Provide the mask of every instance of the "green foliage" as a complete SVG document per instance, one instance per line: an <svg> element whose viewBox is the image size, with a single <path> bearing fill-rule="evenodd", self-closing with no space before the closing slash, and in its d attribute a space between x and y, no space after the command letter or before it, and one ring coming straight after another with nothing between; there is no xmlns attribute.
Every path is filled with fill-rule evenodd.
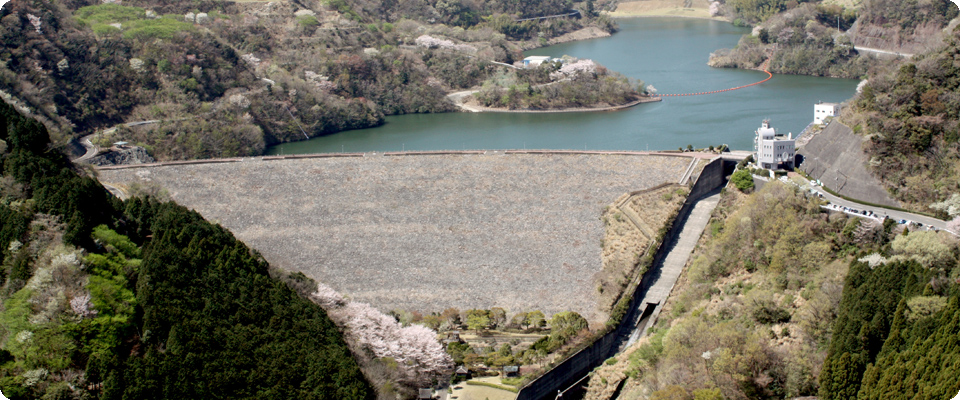
<svg viewBox="0 0 960 400"><path fill-rule="evenodd" d="M315 16L309 15L304 15L297 18L297 23L302 26L306 28L314 28L320 25L320 23Z"/></svg>
<svg viewBox="0 0 960 400"><path fill-rule="evenodd" d="M476 354L472 348L469 344L465 343L455 342L450 342L447 346L446 351L453 359L454 363L461 366L464 362L464 357L468 354Z"/></svg>
<svg viewBox="0 0 960 400"><path fill-rule="evenodd" d="M545 326L546 322L545 315L540 310L535 310L527 313L524 320L524 325L536 328L541 328Z"/></svg>
<svg viewBox="0 0 960 400"><path fill-rule="evenodd" d="M785 0L727 0L726 5L729 8L740 18L751 24L755 24L763 21L777 13L785 10Z"/></svg>
<svg viewBox="0 0 960 400"><path fill-rule="evenodd" d="M114 249L107 249L109 250L115 250L127 257L134 258L139 258L141 253L140 248L130 240L127 236L119 234L106 226L107 225L99 225L93 229L92 235L95 241L105 246L110 246Z"/></svg>
<svg viewBox="0 0 960 400"><path fill-rule="evenodd" d="M490 323L489 317L485 314L476 313L468 315L467 320L467 328L478 332L489 327Z"/></svg>
<svg viewBox="0 0 960 400"><path fill-rule="evenodd" d="M131 359L122 367L97 372L102 376L117 372L125 382L140 382L144 384L125 388L127 393L163 393L167 396L199 398L213 396L244 397L253 393L268 393L268 397L285 396L327 398L369 398L372 394L334 325L319 306L299 297L283 283L270 278L266 262L221 227L206 222L197 214L173 204L136 199L126 205L131 217L141 223L154 236L140 266L139 281L151 283L138 285L136 298L143 312L141 329L148 357ZM172 374L205 382L204 386L167 386L162 378ZM263 341L263 345L250 350L250 340ZM283 386L273 386L275 382L285 382Z"/></svg>
<svg viewBox="0 0 960 400"><path fill-rule="evenodd" d="M759 323L764 324L770 324L788 322L791 318L790 313L776 302L769 292L761 290L755 290L748 293L746 297L747 308L752 318Z"/></svg>
<svg viewBox="0 0 960 400"><path fill-rule="evenodd" d="M550 77L550 73L560 69L560 64L556 63L532 69L512 70L505 76L497 76L484 82L481 90L473 95L482 105L489 107L515 109L550 109L591 107L623 105L639 99L639 93L634 82L623 76L598 66L595 72L581 72L563 79L555 80Z"/></svg>
<svg viewBox="0 0 960 400"><path fill-rule="evenodd" d="M913 322L919 319L935 315L945 308L947 304L947 298L942 296L917 296L907 300L908 311L905 313L905 317L908 321Z"/></svg>
<svg viewBox="0 0 960 400"><path fill-rule="evenodd" d="M134 39L140 41L146 41L156 39L173 39L179 33L193 31L195 28L190 24L178 19L165 17L154 19L148 19L133 21L124 27L123 37L126 39Z"/></svg>
<svg viewBox="0 0 960 400"><path fill-rule="evenodd" d="M509 391L509 392L518 393L519 389L513 386L499 385L494 383L470 380L465 382L467 385L482 386Z"/></svg>
<svg viewBox="0 0 960 400"><path fill-rule="evenodd" d="M90 25L97 24L124 23L130 21L145 19L145 12L143 8L138 7L124 6L117 4L101 4L90 6L82 7L76 10L73 15L77 20Z"/></svg>
<svg viewBox="0 0 960 400"><path fill-rule="evenodd" d="M891 328L895 311L903 298L919 292L922 288L921 282L927 282L930 274L915 262L889 262L872 269L864 263L854 263L847 278L827 357L820 378L820 397L827 400L855 398L867 364L873 363L883 347Z"/></svg>
<svg viewBox="0 0 960 400"><path fill-rule="evenodd" d="M8 255L13 255L9 245L15 241L22 241L27 231L31 217L28 214L12 208L4 204L0 204L0 265L3 265ZM5 275L0 281L1 282L5 279Z"/></svg>
<svg viewBox="0 0 960 400"><path fill-rule="evenodd" d="M323 4L330 8L335 10L347 17L347 18L359 21L360 17L351 7L345 0L323 0Z"/></svg>
<svg viewBox="0 0 960 400"><path fill-rule="evenodd" d="M42 125L21 116L5 103L0 104L0 139L12 144L9 155L2 157L4 175L24 184L40 211L62 218L65 224L64 240L86 247L85 271L60 252L24 258L22 271L38 270L30 285L8 294L0 311L0 334L5 362L0 368L0 383L5 395L23 398L58 398L64 395L64 378L76 386L74 396L110 398L253 398L370 399L374 396L340 334L321 307L299 296L284 283L269 276L267 263L224 229L177 205L139 197L122 204L108 198L105 190L91 179L79 177L59 152L47 150L47 135ZM2 233L11 237L20 235L17 221ZM83 384L73 377L83 372ZM122 233L109 228L123 226Z"/></svg>
<svg viewBox="0 0 960 400"><path fill-rule="evenodd" d="M747 193L751 192L755 186L753 181L752 174L748 171L744 169L740 169L733 174L730 179L733 184L741 191Z"/></svg>
<svg viewBox="0 0 960 400"><path fill-rule="evenodd" d="M955 150L955 143L960 131L960 77L960 66L953 62L960 42L960 29L947 34L945 47L918 56L900 68L868 75L869 82L852 102L855 114L850 125L861 125L861 135L872 137L864 148L866 153L877 161L876 174L900 202L915 210L928 211L931 204L951 197L957 187L945 183L956 181L958 174L952 166L960 160L960 156ZM940 154L935 163L930 161L929 154Z"/></svg>
<svg viewBox="0 0 960 400"><path fill-rule="evenodd" d="M725 400L725 398L718 387L713 389L700 389L692 391L693 400Z"/></svg>
<svg viewBox="0 0 960 400"><path fill-rule="evenodd" d="M927 268L932 268L943 269L956 264L956 258L953 251L955 244L947 245L936 232L928 231L923 231L919 232L915 232L909 235L898 235L891 243L891 248L895 253L916 261Z"/></svg>
<svg viewBox="0 0 960 400"><path fill-rule="evenodd" d="M960 307L958 307L958 298L955 294L951 299L948 307L930 317L931 323L927 329L917 330L920 326L927 325L920 321L901 325L901 318L894 322L894 326L901 329L891 333L885 345L885 353L878 358L875 364L867 367L857 399L874 400L896 398L905 398L904 395L912 394L911 399L923 400L946 399L956 395L960 388L960 384L956 378L960 372L960 348L957 343L960 326ZM887 348L895 344L899 344L898 348L893 351L886 352Z"/></svg>

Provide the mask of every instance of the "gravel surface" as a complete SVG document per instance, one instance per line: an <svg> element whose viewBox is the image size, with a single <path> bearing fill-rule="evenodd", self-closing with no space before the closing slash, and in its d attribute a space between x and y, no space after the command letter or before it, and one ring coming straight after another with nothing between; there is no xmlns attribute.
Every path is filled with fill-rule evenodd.
<svg viewBox="0 0 960 400"><path fill-rule="evenodd" d="M679 180L689 162L686 157L593 155L505 155L493 152L481 155L380 156L269 161L249 158L240 163L187 165L100 171L100 179L105 183L128 184L138 181L153 181L168 189L175 200L230 229L236 236L261 252L271 264L289 270L298 270L359 301L367 302L385 311L398 308L431 312L453 307L461 309L503 307L511 313L538 308L548 315L570 309L597 323L607 316L598 310L595 274L601 271L600 242L605 230L600 219L603 207L624 193Z"/></svg>

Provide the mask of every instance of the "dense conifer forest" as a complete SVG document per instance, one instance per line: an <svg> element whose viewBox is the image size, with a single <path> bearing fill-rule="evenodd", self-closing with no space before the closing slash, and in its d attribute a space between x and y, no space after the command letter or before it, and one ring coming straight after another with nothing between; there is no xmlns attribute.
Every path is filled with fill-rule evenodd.
<svg viewBox="0 0 960 400"><path fill-rule="evenodd" d="M178 205L139 198L122 203L110 196L94 179L80 175L60 152L51 148L45 128L34 120L24 118L6 104L0 104L0 165L3 171L0 238L3 242L0 329L0 389L10 399L254 398L365 399L375 396L337 329L321 307L303 298L281 281L270 277L267 262L223 228Z"/></svg>

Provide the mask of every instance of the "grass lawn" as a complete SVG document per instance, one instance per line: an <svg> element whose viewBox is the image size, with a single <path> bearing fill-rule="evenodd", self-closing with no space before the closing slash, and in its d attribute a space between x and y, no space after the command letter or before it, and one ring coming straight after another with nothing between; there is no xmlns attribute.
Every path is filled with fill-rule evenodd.
<svg viewBox="0 0 960 400"><path fill-rule="evenodd" d="M451 393L451 399L460 400L512 400L516 398L516 393L508 391L485 386L469 385L463 382L454 387ZM502 385L501 381L499 377L485 377L472 379L478 381Z"/></svg>

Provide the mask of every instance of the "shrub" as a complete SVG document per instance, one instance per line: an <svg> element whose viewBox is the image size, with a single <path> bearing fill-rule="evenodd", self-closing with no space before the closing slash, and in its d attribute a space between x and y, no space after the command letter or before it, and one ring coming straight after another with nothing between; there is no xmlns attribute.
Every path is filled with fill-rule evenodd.
<svg viewBox="0 0 960 400"><path fill-rule="evenodd" d="M311 15L304 15L297 18L297 23L302 26L306 28L310 28L315 27L320 25L320 24L316 17Z"/></svg>
<svg viewBox="0 0 960 400"><path fill-rule="evenodd" d="M739 190L743 192L748 193L754 189L755 185L752 176L749 171L744 169L740 169L731 176L731 181Z"/></svg>

